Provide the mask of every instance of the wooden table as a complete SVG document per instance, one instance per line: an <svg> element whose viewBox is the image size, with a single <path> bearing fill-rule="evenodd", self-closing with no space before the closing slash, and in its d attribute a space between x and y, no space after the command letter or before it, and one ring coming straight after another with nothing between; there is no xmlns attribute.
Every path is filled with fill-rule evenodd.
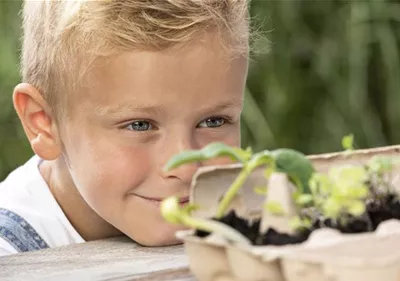
<svg viewBox="0 0 400 281"><path fill-rule="evenodd" d="M153 248L141 247L124 236L112 239L102 240L52 249L38 251L2 257L0 257L0 280L5 281L27 280L31 281L38 280L55 280L59 281L68 280L90 280L115 281L142 280L195 281L187 266L188 262L182 245L169 247L157 247Z"/></svg>

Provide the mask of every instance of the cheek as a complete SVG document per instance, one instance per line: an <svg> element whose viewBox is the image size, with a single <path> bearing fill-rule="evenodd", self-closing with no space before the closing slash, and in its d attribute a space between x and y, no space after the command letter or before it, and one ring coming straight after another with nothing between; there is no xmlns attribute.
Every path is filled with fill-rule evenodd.
<svg viewBox="0 0 400 281"><path fill-rule="evenodd" d="M73 179L78 189L89 205L96 210L98 206L109 206L119 202L123 199L126 193L140 186L145 179L150 169L149 157L150 150L142 146L122 145L115 141L109 138L92 138L87 135L83 137L76 136L73 149L68 151L68 158Z"/></svg>
<svg viewBox="0 0 400 281"><path fill-rule="evenodd" d="M194 134L197 143L200 148L212 142L222 142L228 145L235 146L240 146L241 138L240 125L239 121L235 123L223 125L222 127L212 129L206 128L197 128Z"/></svg>

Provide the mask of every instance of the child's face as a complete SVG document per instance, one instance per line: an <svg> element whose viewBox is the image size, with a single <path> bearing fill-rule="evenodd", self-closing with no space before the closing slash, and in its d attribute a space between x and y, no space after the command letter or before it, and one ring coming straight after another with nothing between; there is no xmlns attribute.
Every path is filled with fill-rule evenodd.
<svg viewBox="0 0 400 281"><path fill-rule="evenodd" d="M240 120L247 69L247 59L244 57L232 59L223 55L223 49L211 39L206 44L192 44L181 49L161 52L138 52L126 53L95 69L88 79L87 90L73 96L73 108L69 113L70 117L61 131L66 157L73 182L88 205L103 219L138 242L147 245L159 245L175 243L174 233L178 228L165 222L159 214L159 205L161 200L172 195L179 196L183 203L188 201L190 183L197 166L190 165L167 172L163 172L164 165L174 155L188 149L198 149L212 142L217 141L236 146L240 145Z"/></svg>

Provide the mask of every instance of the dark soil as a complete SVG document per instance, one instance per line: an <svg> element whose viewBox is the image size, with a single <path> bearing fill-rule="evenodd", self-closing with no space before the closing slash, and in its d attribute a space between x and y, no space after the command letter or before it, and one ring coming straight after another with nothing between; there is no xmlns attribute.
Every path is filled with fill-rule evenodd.
<svg viewBox="0 0 400 281"><path fill-rule="evenodd" d="M251 241L255 241L259 235L258 233L259 231L260 221L259 219L252 222L251 222L236 215L235 211L232 211L220 219L213 218L214 220L222 222L228 225L237 230L245 236ZM205 237L210 234L209 233L204 231L197 230L196 235L200 237Z"/></svg>
<svg viewBox="0 0 400 281"><path fill-rule="evenodd" d="M316 229L325 227L329 228L333 228L338 230L343 233L361 233L371 231L370 225L366 219L358 219L350 217L348 217L345 224L343 223L339 223L335 224L331 219L328 219L316 220L313 225L312 230L316 230Z"/></svg>
<svg viewBox="0 0 400 281"><path fill-rule="evenodd" d="M214 220L222 222L236 229L249 239L253 245L284 245L301 243L307 240L311 232L319 228L326 227L337 229L343 233L361 233L370 231L374 231L381 222L391 219L400 219L400 203L394 195L390 195L381 200L375 200L367 203L367 215L363 218L358 218L346 217L346 223L339 223L335 224L329 219L320 218L315 220L311 229L291 235L284 233L280 233L273 229L268 229L266 233L261 234L259 233L260 219L251 221L238 217L233 210L220 219L213 218ZM200 237L206 237L209 233L197 230L195 234Z"/></svg>
<svg viewBox="0 0 400 281"><path fill-rule="evenodd" d="M367 202L367 210L373 226L374 231L380 223L387 220L392 219L400 219L400 203L392 193L381 200L376 200Z"/></svg>
<svg viewBox="0 0 400 281"><path fill-rule="evenodd" d="M306 241L310 233L309 231L296 234L297 235L290 235L283 233L278 232L273 229L268 229L267 233L261 234L259 233L260 219L252 221L249 221L240 217L236 215L235 211L231 210L227 215L220 219L213 219L224 223L234 228L240 232L251 241L253 245L283 245L300 243ZM205 237L210 234L207 232L197 230L196 235L200 237Z"/></svg>
<svg viewBox="0 0 400 281"><path fill-rule="evenodd" d="M266 233L262 235L261 236L260 234L254 242L252 241L254 245L273 245L277 246L302 243L307 240L311 232L310 231L306 231L298 233L295 235L291 235L284 233L280 233L271 228L269 229L268 229Z"/></svg>

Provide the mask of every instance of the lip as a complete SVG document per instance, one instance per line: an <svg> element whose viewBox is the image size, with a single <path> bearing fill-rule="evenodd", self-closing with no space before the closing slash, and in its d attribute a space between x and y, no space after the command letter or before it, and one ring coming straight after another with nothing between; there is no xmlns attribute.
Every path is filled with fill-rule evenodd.
<svg viewBox="0 0 400 281"><path fill-rule="evenodd" d="M140 198L152 203L156 205L160 205L161 203L165 198L156 198L143 196L136 194L131 194L133 195ZM188 203L189 203L190 200L189 196L184 196L186 197L179 197L178 200L180 205L184 205Z"/></svg>

